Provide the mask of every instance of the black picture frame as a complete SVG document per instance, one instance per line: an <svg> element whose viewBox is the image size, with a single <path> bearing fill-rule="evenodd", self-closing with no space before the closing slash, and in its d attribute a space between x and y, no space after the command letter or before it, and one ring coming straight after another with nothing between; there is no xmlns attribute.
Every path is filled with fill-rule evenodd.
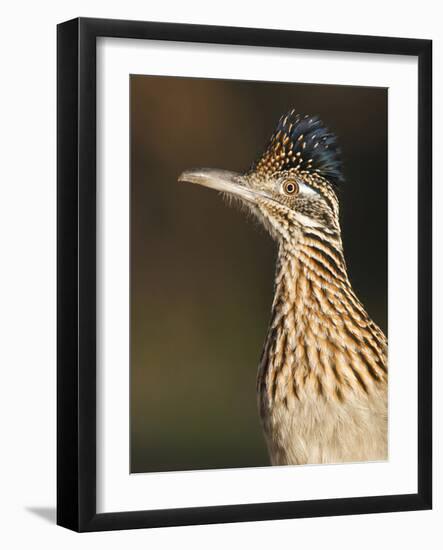
<svg viewBox="0 0 443 550"><path fill-rule="evenodd" d="M72 530L92 531L279 519L431 509L432 503L432 347L432 183L432 121L432 42L428 40L225 27L115 20L80 18L58 24L57 35L58 60L57 97L57 179L58 183L57 220L58 241L57 341L57 523ZM416 494L235 505L97 514L96 507L96 50L97 37L130 38L220 44L294 48L331 51L406 55L418 57L418 390L418 490Z"/></svg>

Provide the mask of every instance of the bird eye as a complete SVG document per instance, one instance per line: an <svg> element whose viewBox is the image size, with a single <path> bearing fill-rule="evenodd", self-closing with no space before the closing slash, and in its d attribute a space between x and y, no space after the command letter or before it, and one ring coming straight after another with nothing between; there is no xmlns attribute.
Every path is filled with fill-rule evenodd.
<svg viewBox="0 0 443 550"><path fill-rule="evenodd" d="M292 180L286 180L283 184L283 188L284 192L288 195L292 195L296 194L299 190L299 188L298 183L294 180L290 179Z"/></svg>

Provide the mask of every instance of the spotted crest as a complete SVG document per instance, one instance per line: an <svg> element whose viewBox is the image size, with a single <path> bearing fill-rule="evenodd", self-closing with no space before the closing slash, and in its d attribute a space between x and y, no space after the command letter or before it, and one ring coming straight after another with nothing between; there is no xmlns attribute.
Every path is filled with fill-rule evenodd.
<svg viewBox="0 0 443 550"><path fill-rule="evenodd" d="M309 176L320 176L328 181L332 186L337 187L343 180L342 164L340 152L335 135L328 129L318 117L297 114L294 109L281 117L266 150L260 159L254 164L252 171L262 175L272 175L283 170L288 170Z"/></svg>

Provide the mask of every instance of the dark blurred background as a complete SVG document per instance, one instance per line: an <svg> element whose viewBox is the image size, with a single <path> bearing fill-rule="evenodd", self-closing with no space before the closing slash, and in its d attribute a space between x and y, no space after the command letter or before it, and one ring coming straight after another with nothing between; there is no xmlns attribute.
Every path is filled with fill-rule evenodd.
<svg viewBox="0 0 443 550"><path fill-rule="evenodd" d="M292 107L302 114L318 115L337 134L344 154L346 182L341 191L341 217L345 254L353 286L372 318L387 331L387 89L375 88L160 77L131 76L131 468L131 472L263 466L269 464L256 407L255 377L270 313L276 247L265 232L239 210L228 207L216 192L176 181L183 169L208 166L244 172L263 150L280 116Z"/></svg>

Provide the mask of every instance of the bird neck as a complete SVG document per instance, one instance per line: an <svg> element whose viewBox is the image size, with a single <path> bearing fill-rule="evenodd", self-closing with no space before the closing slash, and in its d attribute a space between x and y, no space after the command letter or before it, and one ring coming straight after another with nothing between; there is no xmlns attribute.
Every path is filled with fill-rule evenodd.
<svg viewBox="0 0 443 550"><path fill-rule="evenodd" d="M386 378L386 340L382 332L371 320L353 291L348 277L339 233L333 235L311 229L302 234L292 246L287 243L280 244L275 281L275 291L270 325L259 372L260 389L269 401L295 399L314 393L343 401L349 391L368 393L374 389L377 383Z"/></svg>
<svg viewBox="0 0 443 550"><path fill-rule="evenodd" d="M279 249L277 267L276 286L280 277L284 278L289 283L288 274L293 271L292 283L301 275L312 281L316 278L318 283L340 284L350 287L343 251L343 247L340 232L336 231L327 232L318 228L310 228L301 232L294 241L281 242Z"/></svg>
<svg viewBox="0 0 443 550"><path fill-rule="evenodd" d="M277 317L282 313L280 304L285 303L284 311L289 308L298 319L299 323L314 322L315 318L320 318L320 313L332 321L330 316L333 312L326 306L326 302L336 303L339 298L343 305L352 305L356 315L360 317L368 316L354 294L348 277L341 238L339 232L327 233L318 229L310 229L302 232L298 237L296 241L280 243L276 270L273 309ZM307 313L317 313L306 318Z"/></svg>

